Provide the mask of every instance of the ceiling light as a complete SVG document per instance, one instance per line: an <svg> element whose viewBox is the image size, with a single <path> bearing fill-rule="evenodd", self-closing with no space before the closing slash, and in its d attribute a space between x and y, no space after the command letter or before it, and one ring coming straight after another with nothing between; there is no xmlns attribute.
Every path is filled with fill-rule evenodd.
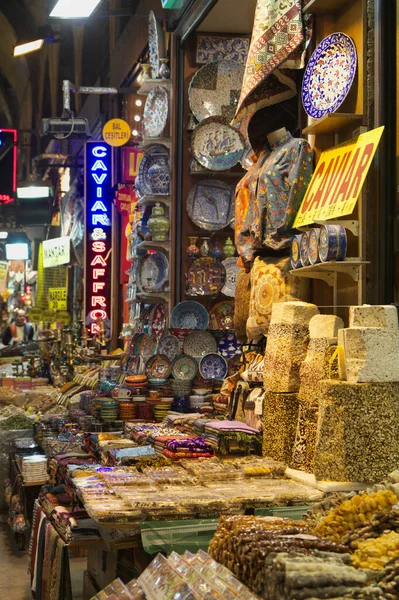
<svg viewBox="0 0 399 600"><path fill-rule="evenodd" d="M133 136L138 136L138 132L135 128L132 132Z"/></svg>
<svg viewBox="0 0 399 600"><path fill-rule="evenodd" d="M22 232L13 232L9 234L7 243L5 244L5 248L6 260L28 260L30 257L30 251L31 247L30 240L25 232L21 231Z"/></svg>
<svg viewBox="0 0 399 600"><path fill-rule="evenodd" d="M15 46L14 49L14 57L20 56L41 49L43 45L45 40L43 39L40 39L33 41Z"/></svg>
<svg viewBox="0 0 399 600"><path fill-rule="evenodd" d="M20 198L26 199L41 198L45 198L50 196L50 189L48 186L33 185L25 187L17 187L17 197Z"/></svg>
<svg viewBox="0 0 399 600"><path fill-rule="evenodd" d="M138 99L135 101L135 105L138 106L142 106L142 100Z"/></svg>
<svg viewBox="0 0 399 600"><path fill-rule="evenodd" d="M90 16L101 0L59 0L50 14L50 17L56 18L67 19L85 18Z"/></svg>
<svg viewBox="0 0 399 600"><path fill-rule="evenodd" d="M134 117L134 121L139 122L141 119L142 118L138 115L135 115Z"/></svg>
<svg viewBox="0 0 399 600"><path fill-rule="evenodd" d="M6 239L8 236L8 232L4 231L3 231L1 232L0 233L0 239Z"/></svg>

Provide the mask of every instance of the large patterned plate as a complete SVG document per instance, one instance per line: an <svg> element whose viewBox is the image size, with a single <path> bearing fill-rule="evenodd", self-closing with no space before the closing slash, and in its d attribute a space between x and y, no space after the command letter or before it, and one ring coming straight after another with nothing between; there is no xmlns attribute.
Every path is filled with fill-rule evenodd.
<svg viewBox="0 0 399 600"><path fill-rule="evenodd" d="M183 349L184 353L195 358L199 358L205 355L211 353L215 353L217 350L217 344L215 339L212 334L206 331L194 331L185 338L183 345Z"/></svg>
<svg viewBox="0 0 399 600"><path fill-rule="evenodd" d="M221 117L209 117L200 123L193 132L191 142L191 147L193 155L200 164L208 169L216 171L221 171L229 169L236 165L241 159L244 153L245 147L245 141L240 131L232 127Z"/></svg>
<svg viewBox="0 0 399 600"><path fill-rule="evenodd" d="M172 364L172 375L175 379L184 380L191 380L195 377L198 370L198 365L197 361L193 358L187 355L182 354L175 358Z"/></svg>
<svg viewBox="0 0 399 600"><path fill-rule="evenodd" d="M159 353L166 355L172 362L176 356L180 353L180 343L178 338L174 335L166 335L161 338L159 342L158 349Z"/></svg>
<svg viewBox="0 0 399 600"><path fill-rule="evenodd" d="M187 213L194 224L203 229L210 231L217 231L231 224L234 220L234 201L235 187L218 180L208 180L197 183L190 191L187 197L186 202Z"/></svg>
<svg viewBox="0 0 399 600"><path fill-rule="evenodd" d="M352 39L344 33L333 33L322 40L312 55L305 70L302 87L302 100L304 108L308 115L314 118L319 118L336 111L346 98L354 79L357 65L357 54L355 45Z"/></svg>
<svg viewBox="0 0 399 600"><path fill-rule="evenodd" d="M198 121L214 116L221 116L229 123L234 117L240 95L244 73L244 66L238 62L225 60L218 60L207 64L196 72L191 81L189 88L188 94L190 109Z"/></svg>
<svg viewBox="0 0 399 600"><path fill-rule="evenodd" d="M168 94L164 87L157 86L152 88L149 94L148 94L144 109L143 117L144 137L160 137L165 127L168 117Z"/></svg>
<svg viewBox="0 0 399 600"><path fill-rule="evenodd" d="M229 37L210 35L197 35L197 43L196 60L197 64L202 64L211 62L217 60L224 60L235 61L245 66L249 49L250 38Z"/></svg>
<svg viewBox="0 0 399 600"><path fill-rule="evenodd" d="M169 268L168 258L161 252L158 251L151 254L146 255L141 261L139 269L138 284L140 291L147 291L147 292L160 290L168 278Z"/></svg>
<svg viewBox="0 0 399 600"><path fill-rule="evenodd" d="M226 271L226 280L224 285L221 291L224 295L231 297L235 297L235 293L237 280L237 277L240 267L237 266L237 257L233 257L225 259L222 263Z"/></svg>
<svg viewBox="0 0 399 600"><path fill-rule="evenodd" d="M165 379L170 376L171 370L171 363L167 356L159 353L154 355L148 359L145 368L145 373L148 378L157 379Z"/></svg>
<svg viewBox="0 0 399 600"><path fill-rule="evenodd" d="M164 332L166 324L166 317L165 306L163 303L159 303L154 306L149 314L148 319L148 333L154 334L159 338L161 338Z"/></svg>
<svg viewBox="0 0 399 600"><path fill-rule="evenodd" d="M216 304L212 309L209 314L209 329L214 330L234 330L234 302L230 300L222 301Z"/></svg>
<svg viewBox="0 0 399 600"><path fill-rule="evenodd" d="M151 173L149 173L150 168L156 165L160 165L163 167L166 165L170 172L169 154L165 146L159 145L152 145L145 153L140 163L137 179L141 195L153 195L154 193L153 185L151 181Z"/></svg>
<svg viewBox="0 0 399 600"><path fill-rule="evenodd" d="M208 329L209 321L209 316L207 311L200 303L193 301L184 301L176 305L172 311L170 318L171 329Z"/></svg>
<svg viewBox="0 0 399 600"><path fill-rule="evenodd" d="M209 380L222 380L226 377L228 369L227 363L225 359L217 353L211 353L206 355L201 359L199 367L200 373L203 378Z"/></svg>
<svg viewBox="0 0 399 600"><path fill-rule="evenodd" d="M187 296L206 296L218 294L224 285L226 278L226 272L224 267L217 259L210 257L202 257L194 260L188 269L187 278Z"/></svg>
<svg viewBox="0 0 399 600"><path fill-rule="evenodd" d="M151 77L155 79L159 78L160 58L165 58L165 39L162 27L155 15L153 11L149 11L149 20L148 24L149 28L149 58L151 66Z"/></svg>

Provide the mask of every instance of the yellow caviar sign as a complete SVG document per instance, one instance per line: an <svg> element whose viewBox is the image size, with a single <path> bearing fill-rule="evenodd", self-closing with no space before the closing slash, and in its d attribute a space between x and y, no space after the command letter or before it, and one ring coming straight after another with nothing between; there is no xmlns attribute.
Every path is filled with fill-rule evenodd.
<svg viewBox="0 0 399 600"><path fill-rule="evenodd" d="M318 162L316 168L294 222L294 227L309 225L315 222L331 219L352 213L357 201L383 132L384 126L365 133L349 141L327 150L322 153Z"/></svg>
<svg viewBox="0 0 399 600"><path fill-rule="evenodd" d="M115 118L110 120L104 125L102 133L104 141L114 147L122 146L129 142L131 135L131 131L130 127L127 122L119 118Z"/></svg>

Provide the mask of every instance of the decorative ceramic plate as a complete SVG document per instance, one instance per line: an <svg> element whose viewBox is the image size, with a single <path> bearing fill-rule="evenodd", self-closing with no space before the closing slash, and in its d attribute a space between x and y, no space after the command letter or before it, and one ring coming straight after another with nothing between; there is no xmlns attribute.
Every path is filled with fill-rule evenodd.
<svg viewBox="0 0 399 600"><path fill-rule="evenodd" d="M168 117L168 94L164 87L156 86L150 90L144 107L143 120L144 133L145 137L160 137L165 127Z"/></svg>
<svg viewBox="0 0 399 600"><path fill-rule="evenodd" d="M231 297L235 297L235 293L237 280L237 277L240 267L237 266L237 257L234 257L225 259L222 263L226 271L226 281L221 291L225 295Z"/></svg>
<svg viewBox="0 0 399 600"><path fill-rule="evenodd" d="M157 352L158 338L154 335L150 335L144 334L140 346L140 357L147 361L151 357Z"/></svg>
<svg viewBox="0 0 399 600"><path fill-rule="evenodd" d="M201 359L199 367L200 372L201 376L205 379L213 379L222 380L226 377L228 369L227 363L225 359L217 353L211 353L206 355Z"/></svg>
<svg viewBox="0 0 399 600"><path fill-rule="evenodd" d="M314 118L319 118L336 111L345 99L352 85L355 75L357 64L357 54L355 45L352 39L344 33L333 33L322 40L312 55L305 70L302 87L302 100L304 108L308 115Z"/></svg>
<svg viewBox="0 0 399 600"><path fill-rule="evenodd" d="M222 60L219 60L208 63L196 72L191 81L188 92L188 96L190 108L196 119L200 121L213 116L222 116L228 123L234 118L241 91L242 83L245 69L243 65L234 61Z"/></svg>
<svg viewBox="0 0 399 600"><path fill-rule="evenodd" d="M166 322L166 316L165 307L163 303L157 303L151 310L148 317L148 333L156 335L159 338L161 338L165 330Z"/></svg>
<svg viewBox="0 0 399 600"><path fill-rule="evenodd" d="M225 358L229 359L235 355L241 353L241 345L237 342L236 334L232 332L233 333L224 333L220 336L217 349L219 354Z"/></svg>
<svg viewBox="0 0 399 600"><path fill-rule="evenodd" d="M226 278L226 273L225 268L217 259L210 257L201 257L194 260L188 269L187 278L187 296L206 296L218 294L224 285Z"/></svg>
<svg viewBox="0 0 399 600"><path fill-rule="evenodd" d="M235 61L245 66L249 49L250 38L234 37L229 37L210 35L197 35L197 41L196 60L197 64L202 64L217 60L222 60Z"/></svg>
<svg viewBox="0 0 399 600"><path fill-rule="evenodd" d="M158 349L159 353L166 355L170 361L173 361L176 356L180 353L180 344L178 338L174 335L166 335L161 338L158 345Z"/></svg>
<svg viewBox="0 0 399 600"><path fill-rule="evenodd" d="M184 341L183 348L184 353L191 356L195 358L199 358L207 354L211 353L215 353L217 350L217 344L215 339L212 334L206 331L194 331L186 337Z"/></svg>
<svg viewBox="0 0 399 600"><path fill-rule="evenodd" d="M216 171L221 171L229 169L237 164L241 159L244 153L245 147L245 141L240 131L232 127L221 117L210 117L200 123L193 132L191 142L191 147L193 155L200 164L208 169Z"/></svg>
<svg viewBox="0 0 399 600"><path fill-rule="evenodd" d="M234 330L234 302L229 300L226 301L222 301L216 304L212 309L209 314L209 329L214 330Z"/></svg>
<svg viewBox="0 0 399 600"><path fill-rule="evenodd" d="M148 378L157 379L166 379L170 375L171 371L171 363L167 356L160 354L155 354L146 362L145 372Z"/></svg>
<svg viewBox="0 0 399 600"><path fill-rule="evenodd" d="M193 380L198 370L198 365L197 361L193 358L187 355L182 354L176 357L173 362L171 371L172 375L175 379L184 380Z"/></svg>
<svg viewBox="0 0 399 600"><path fill-rule="evenodd" d="M181 329L208 329L209 321L209 316L207 311L200 303L193 301L184 301L176 305L173 309L170 318L170 323L172 328Z"/></svg>
<svg viewBox="0 0 399 600"><path fill-rule="evenodd" d="M166 255L158 251L147 255L141 260L139 271L138 284L140 291L148 292L160 290L168 278L169 264Z"/></svg>
<svg viewBox="0 0 399 600"><path fill-rule="evenodd" d="M200 182L192 187L187 197L186 202L187 213L194 224L203 229L210 231L217 231L231 224L234 220L234 202L235 188L221 181L209 179L209 180Z"/></svg>
<svg viewBox="0 0 399 600"><path fill-rule="evenodd" d="M170 174L169 154L165 146L159 145L153 145L145 153L140 163L137 179L140 190L143 195L152 195L159 193L154 188L154 178L151 173L150 169L154 170L154 166L159 167L160 165L163 169L167 168Z"/></svg>
<svg viewBox="0 0 399 600"><path fill-rule="evenodd" d="M165 57L165 42L164 33L161 25L153 11L149 11L149 59L151 66L151 78L156 79L159 77L160 59Z"/></svg>
<svg viewBox="0 0 399 600"><path fill-rule="evenodd" d="M145 334L143 333L139 334L138 334L135 340L134 349L134 355L137 357L141 356L140 355L140 351L142 340Z"/></svg>

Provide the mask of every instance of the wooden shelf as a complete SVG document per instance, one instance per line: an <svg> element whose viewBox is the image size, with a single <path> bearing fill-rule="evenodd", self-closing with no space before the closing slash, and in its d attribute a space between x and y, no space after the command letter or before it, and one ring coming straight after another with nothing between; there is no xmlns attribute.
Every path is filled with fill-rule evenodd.
<svg viewBox="0 0 399 600"><path fill-rule="evenodd" d="M171 203L171 196L169 195L154 195L150 196L144 196L138 200L136 204L140 206L143 206L152 205L153 203L160 202L164 204L169 206Z"/></svg>
<svg viewBox="0 0 399 600"><path fill-rule="evenodd" d="M160 299L164 300L169 301L170 297L170 296L169 292L140 292L138 293L137 294L137 298L142 301L146 300L147 299L153 300ZM150 303L152 302L147 302Z"/></svg>
<svg viewBox="0 0 399 600"><path fill-rule="evenodd" d="M164 249L165 251L169 251L170 247L170 241L144 241L142 242L135 247L138 249L144 249L148 248L148 249L160 247Z"/></svg>
<svg viewBox="0 0 399 600"><path fill-rule="evenodd" d="M328 285L333 286L336 282L336 273L344 273L350 276L356 283L359 279L359 267L369 264L369 261L364 261L359 258L350 258L343 261L331 261L291 270L290 273L295 276L316 279L320 279L326 282Z"/></svg>
<svg viewBox="0 0 399 600"><path fill-rule="evenodd" d="M332 113L325 116L320 119L316 119L302 131L302 135L333 135L351 127L355 129L363 124L363 114L341 113Z"/></svg>
<svg viewBox="0 0 399 600"><path fill-rule="evenodd" d="M144 82L137 91L137 94L142 95L148 95L151 90L152 89L157 86L169 88L171 88L172 83L171 79L148 79L144 81Z"/></svg>
<svg viewBox="0 0 399 600"><path fill-rule="evenodd" d="M172 143L172 138L170 137L152 137L154 138L147 137L143 137L142 141L139 146L138 148L141 149L145 149L151 146L156 145L163 145L169 148L170 150Z"/></svg>
<svg viewBox="0 0 399 600"><path fill-rule="evenodd" d="M308 13L316 15L331 14L335 14L341 11L346 5L350 3L350 0L310 0L307 4L303 10L304 13Z"/></svg>

